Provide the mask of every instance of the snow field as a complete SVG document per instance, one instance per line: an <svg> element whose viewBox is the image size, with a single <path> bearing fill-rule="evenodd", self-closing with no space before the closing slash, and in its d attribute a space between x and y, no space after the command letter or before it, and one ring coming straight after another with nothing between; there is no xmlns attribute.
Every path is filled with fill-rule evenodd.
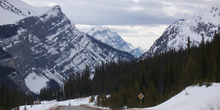
<svg viewBox="0 0 220 110"><path fill-rule="evenodd" d="M37 94L41 92L39 91L44 87L46 87L46 83L50 80L44 76L40 76L36 74L33 72L34 73L30 73L25 79L25 83L29 89L33 92Z"/></svg>

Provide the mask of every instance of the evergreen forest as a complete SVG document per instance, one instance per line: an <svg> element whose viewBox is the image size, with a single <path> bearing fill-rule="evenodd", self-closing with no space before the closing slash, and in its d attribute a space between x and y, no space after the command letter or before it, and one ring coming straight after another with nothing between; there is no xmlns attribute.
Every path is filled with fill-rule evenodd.
<svg viewBox="0 0 220 110"><path fill-rule="evenodd" d="M43 88L40 93L41 100L50 100L54 99L59 100L63 100L89 96L98 95L96 105L105 107L109 107L114 110L121 109L124 107L131 108L140 106L139 101L138 94L143 92L144 96L142 103L142 107L154 106L163 102L167 100L181 91L186 87L192 85L201 85L206 84L207 86L214 82L220 82L220 38L219 34L216 34L211 42L204 42L204 37L201 43L198 47L191 47L190 36L188 39L187 49L181 49L177 51L173 50L139 61L120 61L117 63L113 62L109 63L103 63L95 68L95 72L90 71L89 67L86 67L83 73L75 73L71 74L68 78L64 79L64 86L56 89L52 88Z"/></svg>
<svg viewBox="0 0 220 110"><path fill-rule="evenodd" d="M33 104L33 100L34 100L33 96L30 94L26 94L14 88L10 88L6 87L3 85L1 85L0 88L0 110L10 110L14 109L19 110L19 108L18 107L22 105L28 105L26 104L30 105Z"/></svg>

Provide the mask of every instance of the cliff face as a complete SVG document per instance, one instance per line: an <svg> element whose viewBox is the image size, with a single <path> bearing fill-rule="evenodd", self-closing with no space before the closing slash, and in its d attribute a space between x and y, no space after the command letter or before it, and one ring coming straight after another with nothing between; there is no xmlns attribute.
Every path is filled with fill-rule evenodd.
<svg viewBox="0 0 220 110"><path fill-rule="evenodd" d="M5 86L10 88L11 87L18 88L19 90L28 91L30 90L25 86L24 80L21 76L21 74L17 71L16 71L13 57L8 53L1 48L0 49L0 71L1 69L0 76L0 85L5 85Z"/></svg>
<svg viewBox="0 0 220 110"><path fill-rule="evenodd" d="M27 88L31 91L35 93L39 93L40 89L48 85L59 86L57 85L62 85L64 77L68 76L69 74L78 72L82 72L86 66L89 66L92 71L95 67L103 62L109 62L121 60L131 60L135 58L129 53L117 50L107 45L76 29L76 28L65 15L61 10L59 6L54 6L43 14L39 16L29 16L24 18L20 20L14 24L6 25L1 25L0 40L0 47L13 58L8 62L8 66L15 68L20 74L13 74L10 78L19 86L24 90L22 91L28 91Z"/></svg>
<svg viewBox="0 0 220 110"><path fill-rule="evenodd" d="M14 65L14 60L11 55L6 52L1 48L0 49L0 65L3 66L14 68L15 68Z"/></svg>

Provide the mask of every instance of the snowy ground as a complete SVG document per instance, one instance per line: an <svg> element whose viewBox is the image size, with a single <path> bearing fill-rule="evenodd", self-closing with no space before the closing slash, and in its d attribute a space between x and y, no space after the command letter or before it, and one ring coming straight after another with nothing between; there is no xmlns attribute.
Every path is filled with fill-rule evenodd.
<svg viewBox="0 0 220 110"><path fill-rule="evenodd" d="M146 110L220 110L220 83L213 83L212 85L208 87L204 86L192 86L188 87L184 90L178 94L167 101L161 104L154 107L146 108L143 109ZM211 109L212 108L214 109Z"/></svg>
<svg viewBox="0 0 220 110"><path fill-rule="evenodd" d="M41 104L33 105L28 105L20 106L19 108L20 110L24 110L25 106L27 109L28 110L52 110L57 107L60 106L70 106L68 105L75 106L86 105L92 107L93 107L100 108L102 107L96 107L95 104L96 103L89 103L89 99L91 99L91 97L85 97L87 98L72 99L64 101L55 101L57 100L49 101L41 101ZM103 109L109 109L107 108L102 108ZM96 95L95 98L96 100Z"/></svg>
<svg viewBox="0 0 220 110"><path fill-rule="evenodd" d="M89 104L89 100L90 97L86 97L86 98L75 99L63 101L54 101L56 100L50 101L42 101L41 104L36 105L32 105L20 106L20 110L24 110L24 106L25 108L26 106L27 110L48 110L52 108L56 108L58 106L70 106L68 105L74 106L78 106L84 104ZM94 105L94 103L92 103L89 105Z"/></svg>
<svg viewBox="0 0 220 110"><path fill-rule="evenodd" d="M197 86L199 85L194 86L190 86L178 94L167 101L161 104L154 107L146 108L142 108L145 110L220 110L220 83L213 83L212 85L208 87L204 86ZM91 97L87 97L85 98L75 99L64 101L44 101L40 102L43 104L36 105L30 106L32 105L26 105L27 110L48 110L52 108L54 108L58 106L69 106L69 104L73 106L78 106L84 104L91 106L95 106L95 104L93 103L89 103L89 98ZM20 110L24 110L24 108L25 106L20 106ZM138 110L138 108L133 108L135 109L130 109L133 110ZM209 109L209 107L213 107L215 109Z"/></svg>

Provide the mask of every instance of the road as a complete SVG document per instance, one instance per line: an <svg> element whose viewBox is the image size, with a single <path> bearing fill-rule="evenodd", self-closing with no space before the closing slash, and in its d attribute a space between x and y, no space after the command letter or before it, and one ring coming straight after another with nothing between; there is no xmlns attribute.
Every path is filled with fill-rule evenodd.
<svg viewBox="0 0 220 110"><path fill-rule="evenodd" d="M87 106L59 106L54 110L108 110L110 109L105 109L95 108ZM153 109L149 109L137 108L133 108L131 109L127 109L130 110L155 110ZM157 110L158 110L158 109L157 108Z"/></svg>
<svg viewBox="0 0 220 110"><path fill-rule="evenodd" d="M93 108L81 106L60 106L55 109L56 110L101 110L99 109Z"/></svg>

